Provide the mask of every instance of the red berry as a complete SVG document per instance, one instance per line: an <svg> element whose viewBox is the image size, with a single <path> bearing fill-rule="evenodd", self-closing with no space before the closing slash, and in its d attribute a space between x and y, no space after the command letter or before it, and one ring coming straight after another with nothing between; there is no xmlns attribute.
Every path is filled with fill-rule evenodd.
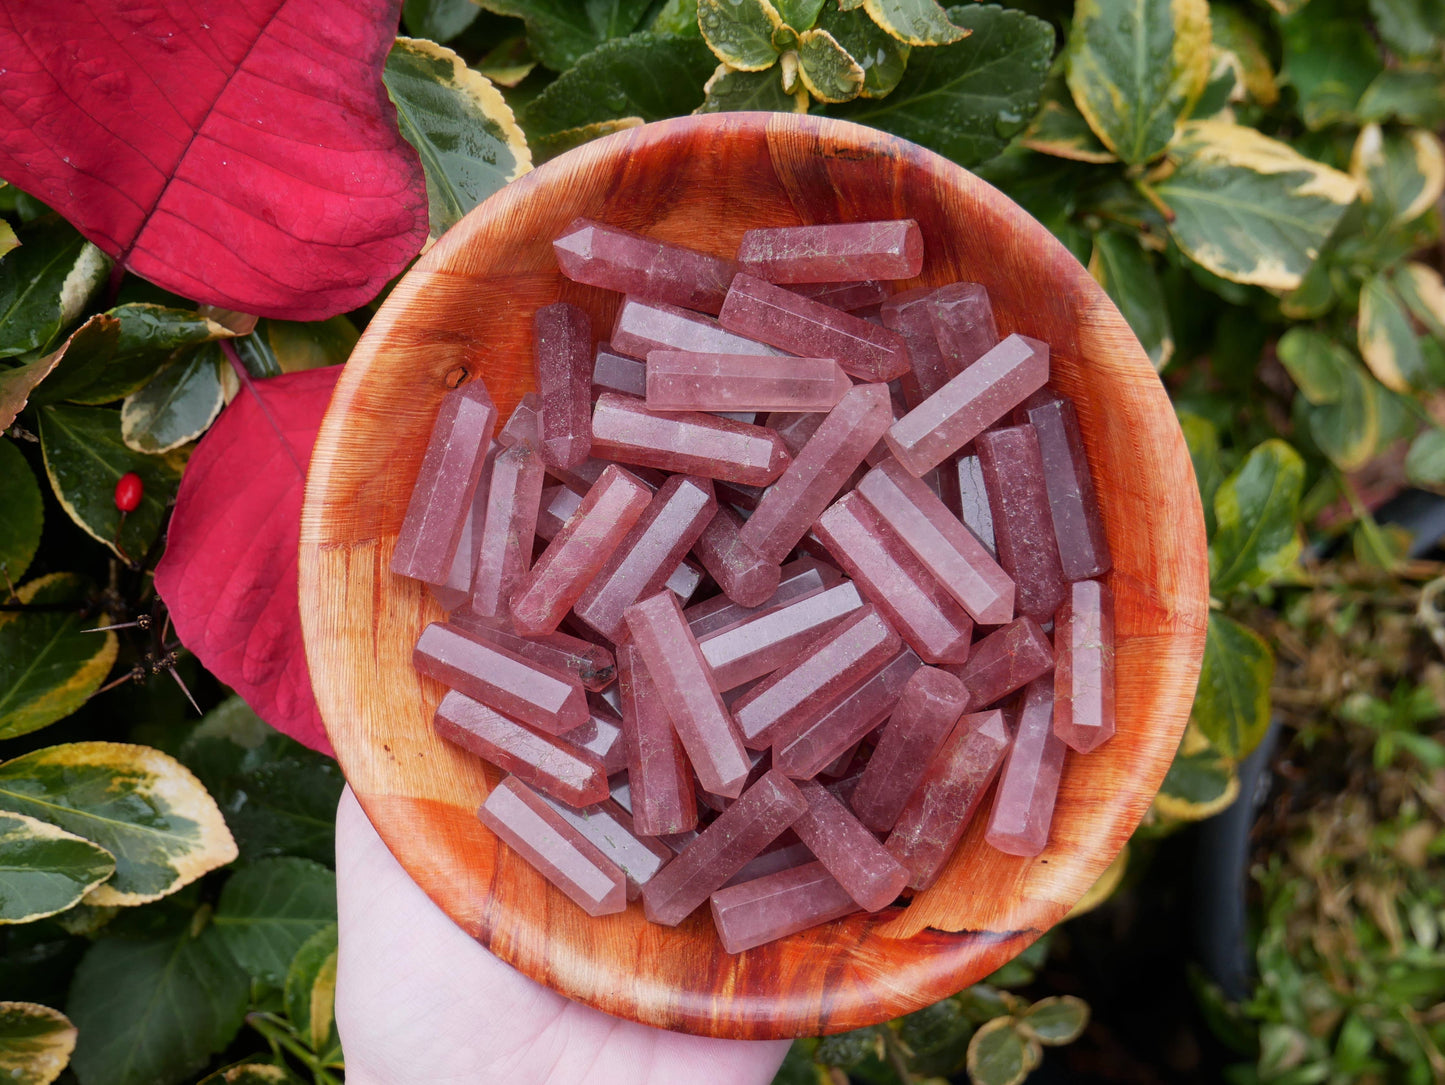
<svg viewBox="0 0 1445 1085"><path fill-rule="evenodd" d="M139 475L133 472L128 472L120 477L116 485L114 498L117 508L125 514L135 510L141 502L144 488L143 483Z"/></svg>

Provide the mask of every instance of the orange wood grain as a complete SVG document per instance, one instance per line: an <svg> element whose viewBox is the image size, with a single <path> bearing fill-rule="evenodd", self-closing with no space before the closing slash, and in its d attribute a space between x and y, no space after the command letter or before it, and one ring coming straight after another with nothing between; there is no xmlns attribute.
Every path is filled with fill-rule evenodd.
<svg viewBox="0 0 1445 1085"><path fill-rule="evenodd" d="M303 518L300 572L303 623L313 684L341 765L376 827L406 869L446 912L505 961L571 997L650 1025L742 1039L813 1035L871 1024L934 1002L999 967L1061 918L1111 861L1146 812L1179 743L1196 686L1207 618L1207 561L1203 520L1189 456L1167 396L1125 321L1084 269L1042 226L995 190L937 155L876 131L822 118L776 114L725 114L672 120L620 133L574 150L513 183L471 213L418 262L379 310L344 371L313 454ZM617 915L592 920L495 841L474 817L494 771L434 736L429 722L442 690L410 667L411 645L440 610L420 585L389 573L391 552L448 373L461 366L486 382L505 413L531 385L531 316L560 296L587 308L604 340L618 301L560 278L549 241L579 214L715 253L732 254L744 230L759 225L913 217L923 228L927 251L923 273L898 288L970 279L988 286L1001 333L1022 332L1051 343L1054 385L1075 398L1112 548L1117 637L1118 733L1090 756L1068 755L1049 849L1033 860L1002 855L985 846L979 818L938 883L904 907L844 920L733 957L723 952L704 911L673 930L645 923L638 904Z"/></svg>

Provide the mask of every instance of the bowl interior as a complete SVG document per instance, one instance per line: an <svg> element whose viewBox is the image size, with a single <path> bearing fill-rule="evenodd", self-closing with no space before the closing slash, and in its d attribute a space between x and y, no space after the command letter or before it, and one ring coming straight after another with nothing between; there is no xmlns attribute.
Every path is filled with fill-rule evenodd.
<svg viewBox="0 0 1445 1085"><path fill-rule="evenodd" d="M878 1022L938 1000L992 971L1058 921L1106 868L1144 814L1179 743L1197 682L1207 613L1207 561L1202 517L1190 460L1168 398L1125 321L1082 267L1043 227L991 187L931 152L871 129L815 117L774 114L725 114L672 120L616 134L555 159L497 193L450 231L406 276L381 308L347 364L316 444L308 481L300 554L301 608L313 685L342 768L378 830L409 873L458 924L519 970L573 998L650 1025L742 1039L814 1035ZM979 816L938 883L901 908L846 919L734 956L722 951L705 908L675 929L647 924L638 904L609 917L591 919L492 837L474 816L497 772L432 735L431 717L443 687L414 673L409 657L417 635L442 612L421 585L389 573L389 561L439 399L463 370L486 381L504 416L531 385L531 317L536 308L563 298L587 309L605 340L618 301L561 278L549 242L578 214L718 254L732 254L745 230L756 226L909 217L919 220L927 244L923 273L906 287L970 279L988 287L1001 333L1022 332L1051 344L1054 385L1075 399L1115 561L1117 737L1088 756L1068 755L1048 850L1034 860L1006 856L984 845Z"/></svg>

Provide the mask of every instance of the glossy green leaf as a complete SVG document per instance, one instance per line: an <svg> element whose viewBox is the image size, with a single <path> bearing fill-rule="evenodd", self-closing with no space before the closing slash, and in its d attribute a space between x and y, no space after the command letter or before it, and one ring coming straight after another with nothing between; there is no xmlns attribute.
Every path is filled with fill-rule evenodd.
<svg viewBox="0 0 1445 1085"><path fill-rule="evenodd" d="M759 72L743 72L732 70L722 63L704 86L705 95L704 102L693 112L702 113L736 111L807 112L810 100L806 89L801 87L793 95L783 92L779 70L775 68Z"/></svg>
<svg viewBox="0 0 1445 1085"><path fill-rule="evenodd" d="M1386 227L1406 224L1433 206L1445 190L1445 152L1436 136L1424 130L1387 131L1372 122L1361 129L1351 155L1350 172L1358 182L1360 198L1370 209L1374 221Z"/></svg>
<svg viewBox="0 0 1445 1085"><path fill-rule="evenodd" d="M800 32L810 28L817 22L827 9L836 8L836 3L831 0L774 0L774 5L785 24Z"/></svg>
<svg viewBox="0 0 1445 1085"><path fill-rule="evenodd" d="M1027 1050L1028 1042L1015 1027L1012 1017L1004 1016L987 1022L974 1033L968 1048L966 1065L970 1081L975 1085L1019 1085L1026 1077L1029 1071Z"/></svg>
<svg viewBox="0 0 1445 1085"><path fill-rule="evenodd" d="M1339 398L1333 403L1312 405L1305 411L1310 437L1331 462L1344 471L1358 470L1375 455L1383 437L1382 406L1387 393L1375 383L1356 360L1346 352L1345 363L1339 372L1340 386Z"/></svg>
<svg viewBox="0 0 1445 1085"><path fill-rule="evenodd" d="M531 168L531 158L525 138L504 98L488 79L472 69L452 50L423 39L398 38L387 58L382 79L395 106L402 136L419 152L426 180L430 236L439 237L478 203Z"/></svg>
<svg viewBox="0 0 1445 1085"><path fill-rule="evenodd" d="M914 51L902 80L891 94L879 100L858 100L828 109L830 115L876 127L926 146L964 166L973 166L996 156L1033 116L1047 76L1055 38L1050 24L1019 11L979 4L948 9L949 18L972 34L951 45Z"/></svg>
<svg viewBox="0 0 1445 1085"><path fill-rule="evenodd" d="M1207 533L1212 536L1215 527L1214 512L1214 495L1224 478L1220 455L1220 439L1216 427L1205 418L1185 411L1179 411L1178 417L1191 457L1205 515Z"/></svg>
<svg viewBox="0 0 1445 1085"><path fill-rule="evenodd" d="M518 86L536 67L536 61L531 55L524 35L514 35L498 42L471 67L497 85L509 88Z"/></svg>
<svg viewBox="0 0 1445 1085"><path fill-rule="evenodd" d="M1174 345L1163 288L1152 261L1135 238L1117 231L1103 230L1095 235L1093 252L1088 267L1091 274L1115 303L1140 341L1156 370L1162 370L1173 355Z"/></svg>
<svg viewBox="0 0 1445 1085"><path fill-rule="evenodd" d="M1240 467L1221 484L1213 497L1217 527L1210 546L1211 586L1216 595L1236 588L1262 585L1286 573L1299 557L1300 545L1296 516L1304 478L1304 464L1297 452L1281 440L1271 438L1253 449Z"/></svg>
<svg viewBox="0 0 1445 1085"><path fill-rule="evenodd" d="M1068 995L1047 997L1035 1003L1018 1018L1019 1027L1045 1045L1058 1046L1074 1042L1083 1032L1089 1021L1089 1006L1082 999Z"/></svg>
<svg viewBox="0 0 1445 1085"><path fill-rule="evenodd" d="M19 602L49 609L19 612L0 612L0 740L32 732L67 716L81 706L102 683L115 662L119 644L114 633L84 633L80 613L86 592L85 580L74 573L53 573L20 586L16 594Z"/></svg>
<svg viewBox="0 0 1445 1085"><path fill-rule="evenodd" d="M253 333L237 339L235 343L238 354L251 377L262 379L287 373L342 364L347 360L359 337L356 327L345 315L318 322L296 322L265 319L258 321Z"/></svg>
<svg viewBox="0 0 1445 1085"><path fill-rule="evenodd" d="M124 444L119 410L56 404L38 409L40 439L48 479L62 507L83 530L118 553L116 542L135 561L144 556L159 531L167 503L172 499L181 474L181 462L176 455L154 456L138 453ZM120 477L130 471L139 475L144 486L141 504L126 516L123 524L114 500L114 489Z"/></svg>
<svg viewBox="0 0 1445 1085"><path fill-rule="evenodd" d="M1395 292L1414 318L1419 321L1431 335L1445 344L1445 281L1434 268L1418 262L1410 261L1396 269L1390 280Z"/></svg>
<svg viewBox="0 0 1445 1085"><path fill-rule="evenodd" d="M1287 145L1271 139L1250 128L1218 121L1186 123L1170 152L1178 167L1154 185L1153 190L1174 215L1169 229L1183 251L1210 272L1231 281L1285 290L1295 287L1356 195L1356 183L1347 175L1302 156Z"/></svg>
<svg viewBox="0 0 1445 1085"><path fill-rule="evenodd" d="M606 42L581 59L574 68L562 74L521 111L520 120L530 139L599 122L634 117L652 121L690 112L702 102L702 86L716 67L716 58L701 40L656 36L643 32L624 39Z"/></svg>
<svg viewBox="0 0 1445 1085"><path fill-rule="evenodd" d="M402 12L403 22L411 35L442 43L448 42L466 30L480 13L481 9L473 0L405 0Z"/></svg>
<svg viewBox="0 0 1445 1085"><path fill-rule="evenodd" d="M114 860L108 852L91 842L38 819L18 814L0 813L0 924L24 923L63 911L77 904L84 895L115 872Z"/></svg>
<svg viewBox="0 0 1445 1085"><path fill-rule="evenodd" d="M1076 105L1105 146L1126 163L1146 163L1158 157L1171 142L1177 123L1187 117L1205 86L1210 70L1210 28L1208 0L1177 0L1143 3L1133 0L1078 0L1069 37L1065 73Z"/></svg>
<svg viewBox="0 0 1445 1085"><path fill-rule="evenodd" d="M1269 722L1269 692L1276 660L1269 646L1256 632L1219 612L1212 612L1209 620L1203 664L1191 718L1200 731L1223 756L1236 759L1246 756L1262 739Z"/></svg>
<svg viewBox="0 0 1445 1085"><path fill-rule="evenodd" d="M93 841L115 856L115 876L88 894L87 902L99 905L134 905L158 899L237 857L236 846L213 800L186 767L167 755L150 747L104 742L78 742L44 748L0 764L0 809L35 817Z"/></svg>
<svg viewBox="0 0 1445 1085"><path fill-rule="evenodd" d="M17 584L32 561L39 546L43 524L43 503L40 489L28 461L15 442L0 437L0 508L6 511L0 518L0 585Z"/></svg>
<svg viewBox="0 0 1445 1085"><path fill-rule="evenodd" d="M700 28L698 24L698 0L664 0L650 23L644 29L654 34L662 36L675 36L700 37Z"/></svg>
<svg viewBox="0 0 1445 1085"><path fill-rule="evenodd" d="M1279 89L1270 57L1271 44L1261 22L1246 15L1242 9L1221 4L1211 4L1209 11L1212 43L1218 48L1226 51L1236 58L1244 88L1251 100L1263 106L1272 106L1279 98Z"/></svg>
<svg viewBox="0 0 1445 1085"><path fill-rule="evenodd" d="M943 1076L957 1073L964 1065L968 1043L975 1027L957 999L947 998L892 1021L899 1042L911 1053L908 1064L913 1073L923 1076Z"/></svg>
<svg viewBox="0 0 1445 1085"><path fill-rule="evenodd" d="M1363 92L1384 68L1374 41L1362 24L1358 6L1349 0L1311 0L1301 10L1279 21L1282 52L1281 80L1295 88L1299 112L1306 125L1313 129L1352 119Z"/></svg>
<svg viewBox="0 0 1445 1085"><path fill-rule="evenodd" d="M333 923L315 932L297 950L288 967L284 983L285 1013L305 1041L325 1059L332 1052L339 1054L340 1050L335 1028L334 1015L338 939L337 926Z"/></svg>
<svg viewBox="0 0 1445 1085"><path fill-rule="evenodd" d="M1099 164L1118 161L1116 157L1100 140L1075 104L1060 71L1056 71L1045 86L1042 105L1020 140L1024 146L1041 153L1077 161Z"/></svg>
<svg viewBox="0 0 1445 1085"><path fill-rule="evenodd" d="M1289 329L1277 342L1277 356L1300 391L1311 404L1318 405L1337 403L1341 397L1347 380L1344 371L1355 363L1349 351L1318 329L1302 326L1296 326Z"/></svg>
<svg viewBox="0 0 1445 1085"><path fill-rule="evenodd" d="M0 259L0 359L39 349L51 343L62 329L78 317L93 294L106 281L111 265L110 259L63 220L53 219L33 223L19 231L21 245Z"/></svg>
<svg viewBox="0 0 1445 1085"><path fill-rule="evenodd" d="M837 103L850 100L858 96L864 84L865 76L862 66L825 30L814 28L803 33L799 38L798 51L801 80L811 95L822 102Z"/></svg>
<svg viewBox="0 0 1445 1085"><path fill-rule="evenodd" d="M862 11L842 11L835 4L829 3L824 6L817 19L818 28L827 31L839 45L863 69L864 81L860 94L866 98L880 98L892 92L904 75L912 47L888 35Z"/></svg>
<svg viewBox="0 0 1445 1085"><path fill-rule="evenodd" d="M1362 121L1379 121L1396 120L1403 123L1437 128L1445 123L1445 72L1438 65L1394 68L1379 73L1370 83L1361 97L1356 112Z"/></svg>
<svg viewBox="0 0 1445 1085"><path fill-rule="evenodd" d="M0 1001L0 1080L18 1085L49 1085L57 1079L67 1066L75 1046L77 1033L69 1019L59 1011L46 1006L23 1002Z"/></svg>
<svg viewBox="0 0 1445 1085"><path fill-rule="evenodd" d="M1374 20L1374 28L1392 52L1402 57L1438 57L1445 34L1445 4L1438 0L1369 0L1369 11Z"/></svg>
<svg viewBox="0 0 1445 1085"><path fill-rule="evenodd" d="M225 402L221 371L227 364L218 347L208 345L188 352L169 364L142 388L126 397L121 408L121 432L124 443L134 451L154 455L171 451L199 437L214 421Z"/></svg>
<svg viewBox="0 0 1445 1085"><path fill-rule="evenodd" d="M1415 485L1438 489L1445 486L1445 430L1432 426L1421 431L1411 443L1405 462L1407 478Z"/></svg>
<svg viewBox="0 0 1445 1085"><path fill-rule="evenodd" d="M946 10L933 0L862 0L862 7L878 26L895 39L916 46L935 46L955 43L967 35L972 28L956 18L957 9Z"/></svg>
<svg viewBox="0 0 1445 1085"><path fill-rule="evenodd" d="M144 303L120 305L91 319L72 335L56 368L34 395L38 404L65 400L95 405L126 397L145 385L179 350L235 335L230 328L195 311Z"/></svg>
<svg viewBox="0 0 1445 1085"><path fill-rule="evenodd" d="M336 761L309 749L269 727L238 697L231 697L209 712L190 734L177 755L197 775L219 805L245 861L278 855L301 856L330 866L334 861L334 819L344 781Z"/></svg>
<svg viewBox="0 0 1445 1085"><path fill-rule="evenodd" d="M547 67L561 73L575 66L583 56L607 40L624 37L634 32L652 5L650 0L479 0L482 8L499 14L521 18L524 22L531 51Z"/></svg>
<svg viewBox="0 0 1445 1085"><path fill-rule="evenodd" d="M228 950L251 976L276 986L283 983L292 958L307 939L336 920L336 875L319 863L295 857L274 857L257 861L234 872L223 888L213 922Z"/></svg>
<svg viewBox="0 0 1445 1085"><path fill-rule="evenodd" d="M641 126L644 122L642 118L634 116L597 122L541 135L533 135L531 143L535 161L540 163L590 141L621 131ZM693 112L703 111L701 107ZM754 75L761 73L747 73Z"/></svg>
<svg viewBox="0 0 1445 1085"><path fill-rule="evenodd" d="M1375 275L1365 282L1360 294L1358 343L1361 355L1375 377L1388 388L1402 393L1431 383L1421 345L1404 304L1385 275Z"/></svg>
<svg viewBox="0 0 1445 1085"><path fill-rule="evenodd" d="M1164 817L1179 821L1197 821L1215 815L1233 803L1239 792L1239 781L1233 763L1203 740L1192 747L1187 736L1185 742L1173 760L1153 804L1155 811Z"/></svg>
<svg viewBox="0 0 1445 1085"><path fill-rule="evenodd" d="M202 911L191 924L178 924L161 935L140 938L104 937L90 946L75 973L66 1009L80 1032L72 1064L81 1085L146 1085L187 1080L230 1044L242 1025L248 1002L249 979L230 957L214 928L192 931L206 920Z"/></svg>
<svg viewBox="0 0 1445 1085"><path fill-rule="evenodd" d="M770 0L698 0L698 20L703 39L717 58L725 64L740 71L762 71L776 63L779 51L773 40L774 32L784 25L783 19Z"/></svg>

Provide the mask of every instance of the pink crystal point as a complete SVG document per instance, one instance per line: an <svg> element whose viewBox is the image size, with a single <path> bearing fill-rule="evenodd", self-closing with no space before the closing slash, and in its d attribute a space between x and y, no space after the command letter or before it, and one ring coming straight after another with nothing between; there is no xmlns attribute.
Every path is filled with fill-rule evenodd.
<svg viewBox="0 0 1445 1085"><path fill-rule="evenodd" d="M906 342L911 368L900 377L900 385L907 407L914 407L938 390L964 367L949 365L937 341L927 305L936 289L929 287L919 287L893 295L882 303L878 314L884 326L898 333Z"/></svg>
<svg viewBox="0 0 1445 1085"><path fill-rule="evenodd" d="M765 420L765 424L779 434L790 454L796 457L827 416L820 412L771 412Z"/></svg>
<svg viewBox="0 0 1445 1085"><path fill-rule="evenodd" d="M1115 728L1114 633L1112 592L1102 581L1079 581L1072 583L1055 620L1055 640L1058 646L1055 668L1055 731L1068 746L1085 754L1114 736Z"/></svg>
<svg viewBox="0 0 1445 1085"><path fill-rule="evenodd" d="M686 605L699 586L705 574L701 567L686 560L681 560L668 577L664 586L677 596L681 604Z"/></svg>
<svg viewBox="0 0 1445 1085"><path fill-rule="evenodd" d="M746 274L739 274L734 280L719 316L719 323L727 330L801 356L833 358L850 375L869 381L889 381L907 371L909 365L906 344L897 333L840 310Z"/></svg>
<svg viewBox="0 0 1445 1085"><path fill-rule="evenodd" d="M626 638L623 612L635 603L662 590L682 560L717 511L710 480L675 474L662 486L640 518L580 597L574 609L579 619L614 643Z"/></svg>
<svg viewBox="0 0 1445 1085"><path fill-rule="evenodd" d="M628 753L629 808L638 832L654 837L685 832L697 826L696 800L692 777L684 750L656 688L633 644L618 647L618 659L623 727Z"/></svg>
<svg viewBox="0 0 1445 1085"><path fill-rule="evenodd" d="M843 569L855 580L867 600L877 607L920 656L929 663L962 663L968 656L974 623L968 614L887 525L869 503L856 492L845 495L821 516L813 529Z"/></svg>
<svg viewBox="0 0 1445 1085"><path fill-rule="evenodd" d="M540 508L536 532L539 538L549 541L555 537L582 502L583 495L563 485L544 487L540 500Z"/></svg>
<svg viewBox="0 0 1445 1085"><path fill-rule="evenodd" d="M1049 345L1014 333L889 427L886 440L896 459L913 474L919 477L967 444L1045 383L1049 374Z"/></svg>
<svg viewBox="0 0 1445 1085"><path fill-rule="evenodd" d="M764 558L742 539L743 522L731 509L723 507L718 509L713 519L694 545L693 553L722 590L726 598L741 606L756 606L763 603L777 590L781 575L779 563Z"/></svg>
<svg viewBox="0 0 1445 1085"><path fill-rule="evenodd" d="M909 871L908 885L917 890L927 889L935 882L957 846L1003 762L1011 738L1001 709L962 716L928 766L920 783L899 816L884 845Z"/></svg>
<svg viewBox="0 0 1445 1085"><path fill-rule="evenodd" d="M478 813L483 823L592 917L618 912L626 909L626 881L622 870L558 814L555 809L515 778L506 778L489 795Z"/></svg>
<svg viewBox="0 0 1445 1085"><path fill-rule="evenodd" d="M890 458L871 470L858 485L859 492L946 590L968 611L977 623L999 625L1013 618L1014 583L969 531L928 487Z"/></svg>
<svg viewBox="0 0 1445 1085"><path fill-rule="evenodd" d="M674 856L672 850L657 839L638 834L630 814L611 798L578 808L556 801L543 794L543 798L561 818L621 869L626 879L628 901L640 899L641 888Z"/></svg>
<svg viewBox="0 0 1445 1085"><path fill-rule="evenodd" d="M610 350L610 344L600 344L595 357L592 378L592 391L594 398L607 390L642 398L646 393L646 365L641 361L621 355Z"/></svg>
<svg viewBox="0 0 1445 1085"><path fill-rule="evenodd" d="M435 713L434 728L439 736L462 747L511 773L528 784L569 804L584 805L608 797L608 782L601 759L593 753L579 749L564 738L539 733L456 691L448 691Z"/></svg>
<svg viewBox="0 0 1445 1085"><path fill-rule="evenodd" d="M807 803L791 780L771 770L710 824L643 888L642 898L646 916L650 921L670 926L678 924L754 856L760 852L807 810Z"/></svg>
<svg viewBox="0 0 1445 1085"><path fill-rule="evenodd" d="M797 784L808 805L808 811L793 824L792 829L859 905L870 913L891 905L907 883L909 872L842 803L821 785L805 779Z"/></svg>
<svg viewBox="0 0 1445 1085"><path fill-rule="evenodd" d="M774 432L762 426L742 423L699 412L662 413L649 411L643 401L613 393L604 393L598 398L592 420L593 451L598 457L647 467L763 486L776 479L791 461L784 444Z"/></svg>
<svg viewBox="0 0 1445 1085"><path fill-rule="evenodd" d="M792 661L800 649L862 607L863 603L854 585L845 583L774 609L745 621L731 630L700 639L699 646L712 671L719 690L729 690L761 677Z"/></svg>
<svg viewBox="0 0 1445 1085"><path fill-rule="evenodd" d="M779 357L727 354L703 354L669 351L652 351L646 363L646 406L653 411L786 411L803 412L828 410L854 386L843 369L831 358Z"/></svg>
<svg viewBox="0 0 1445 1085"><path fill-rule="evenodd" d="M707 353L751 354L775 356L781 352L765 344L725 330L712 318L663 303L651 303L629 297L624 299L615 321L611 337L612 350L643 361L652 350L668 350Z"/></svg>
<svg viewBox="0 0 1445 1085"><path fill-rule="evenodd" d="M780 563L805 535L889 425L892 415L888 391L882 384L856 386L839 401L776 483L770 487L741 531L742 540L772 563Z"/></svg>
<svg viewBox="0 0 1445 1085"><path fill-rule="evenodd" d="M820 862L811 862L720 889L711 895L711 908L715 925L726 952L735 954L858 911L858 905Z"/></svg>
<svg viewBox="0 0 1445 1085"><path fill-rule="evenodd" d="M493 460L486 515L475 548L470 611L485 619L504 620L508 618L508 600L530 565L545 472L540 455L529 445L521 444L504 450Z"/></svg>
<svg viewBox="0 0 1445 1085"><path fill-rule="evenodd" d="M992 514L978 455L967 455L958 457L956 477L957 483L960 519L979 540L989 554L996 559L997 555Z"/></svg>
<svg viewBox="0 0 1445 1085"><path fill-rule="evenodd" d="M1046 847L1067 745L1055 734L1053 724L1053 680L1047 676L1032 681L1024 692L1013 743L1001 774L985 838L988 844L1010 855L1037 856Z"/></svg>
<svg viewBox="0 0 1445 1085"><path fill-rule="evenodd" d="M802 296L814 299L837 309L849 311L877 306L886 300L889 295L884 283L875 279L861 281L791 284L789 288Z"/></svg>
<svg viewBox="0 0 1445 1085"><path fill-rule="evenodd" d="M396 543L390 567L392 572L438 585L446 583L463 527L477 487L491 443L497 412L482 380L470 380L444 395Z"/></svg>
<svg viewBox="0 0 1445 1085"><path fill-rule="evenodd" d="M589 696L588 700L590 715L588 722L560 737L569 745L597 757L608 776L627 771L627 745L620 714L607 702L599 697Z"/></svg>
<svg viewBox="0 0 1445 1085"><path fill-rule="evenodd" d="M854 279L907 279L920 274L923 260L923 239L916 221L910 219L753 229L744 233L737 260L749 271L774 283L822 283Z"/></svg>
<svg viewBox="0 0 1445 1085"><path fill-rule="evenodd" d="M963 682L970 695L969 706L975 710L990 707L1006 696L1053 669L1054 653L1048 637L1033 618L1024 616L994 631L974 645L968 660L963 665L947 668Z"/></svg>
<svg viewBox="0 0 1445 1085"><path fill-rule="evenodd" d="M728 631L759 615L794 601L812 596L842 581L841 574L830 566L812 557L803 556L779 568L780 578L776 589L762 604L755 606L742 606L730 600L726 594L721 594L685 609L684 614L690 629L699 640Z"/></svg>
<svg viewBox="0 0 1445 1085"><path fill-rule="evenodd" d="M540 398L535 392L528 392L518 403L504 426L496 435L496 442L503 448L509 448L519 444L525 444L536 450L540 450L540 424L539 420Z"/></svg>
<svg viewBox="0 0 1445 1085"><path fill-rule="evenodd" d="M412 654L416 670L498 711L551 734L560 734L586 722L588 715L584 690L573 677L550 671L479 636L451 626L434 623L425 628Z"/></svg>
<svg viewBox="0 0 1445 1085"><path fill-rule="evenodd" d="M751 763L698 644L690 632L676 599L670 592L662 591L626 609L626 623L637 651L643 661L702 786L710 793L734 798L741 793Z"/></svg>
<svg viewBox="0 0 1445 1085"><path fill-rule="evenodd" d="M510 605L514 627L525 636L553 632L590 582L643 513L651 498L651 491L642 482L614 464L604 471L574 514L553 539L515 590Z"/></svg>
<svg viewBox="0 0 1445 1085"><path fill-rule="evenodd" d="M941 288L932 295L926 307L938 345L952 373L956 375L994 348L1000 341L989 297L985 288L981 284L959 282Z"/></svg>
<svg viewBox="0 0 1445 1085"><path fill-rule="evenodd" d="M1038 438L1031 424L992 430L980 436L976 445L991 506L999 564L1014 579L1016 611L1042 622L1050 620L1064 598L1066 584L1053 529Z"/></svg>
<svg viewBox="0 0 1445 1085"><path fill-rule="evenodd" d="M1038 435L1051 515L1065 577L1072 581L1098 577L1110 568L1112 562L1074 404L1068 399L1049 393L1028 405L1028 419Z"/></svg>
<svg viewBox="0 0 1445 1085"><path fill-rule="evenodd" d="M463 523L455 553L445 581L439 584L428 585L432 594L447 612L466 607L470 599L476 545L481 536L485 522L492 469L496 456L501 449L495 440L487 454L470 507L463 515Z"/></svg>
<svg viewBox="0 0 1445 1085"><path fill-rule="evenodd" d="M447 624L499 646L548 670L572 677L588 691L597 692L609 686L616 677L615 658L607 649L561 632L556 632L539 637L523 637L491 619L481 618L464 608L449 615Z"/></svg>
<svg viewBox="0 0 1445 1085"><path fill-rule="evenodd" d="M924 664L910 648L905 650L868 675L814 724L775 744L773 750L774 765L791 778L808 779L832 769L832 764L841 754L855 748L861 739L880 725L893 711L908 680Z"/></svg>
<svg viewBox="0 0 1445 1085"><path fill-rule="evenodd" d="M898 635L873 606L860 609L808 645L792 664L775 671L732 705L733 716L748 747L760 749L774 743L785 744L798 732L808 728L848 693L859 679L896 654L902 646Z"/></svg>
<svg viewBox="0 0 1445 1085"><path fill-rule="evenodd" d="M538 423L542 457L547 464L562 467L573 466L588 458L591 439L589 412L592 347L590 320L584 310L565 302L558 302L536 310L534 318L534 364L540 403Z"/></svg>
<svg viewBox="0 0 1445 1085"><path fill-rule="evenodd" d="M960 680L938 668L923 667L911 677L853 793L850 803L862 824L878 832L890 830L922 778L928 764L965 711L968 696Z"/></svg>
<svg viewBox="0 0 1445 1085"><path fill-rule="evenodd" d="M656 240L580 217L552 243L563 274L574 281L647 299L717 314L732 278L739 268L734 262Z"/></svg>
<svg viewBox="0 0 1445 1085"><path fill-rule="evenodd" d="M792 831L788 829L771 845L748 862L724 884L724 888L750 881L784 870L795 868L817 860L807 847L796 839Z"/></svg>

